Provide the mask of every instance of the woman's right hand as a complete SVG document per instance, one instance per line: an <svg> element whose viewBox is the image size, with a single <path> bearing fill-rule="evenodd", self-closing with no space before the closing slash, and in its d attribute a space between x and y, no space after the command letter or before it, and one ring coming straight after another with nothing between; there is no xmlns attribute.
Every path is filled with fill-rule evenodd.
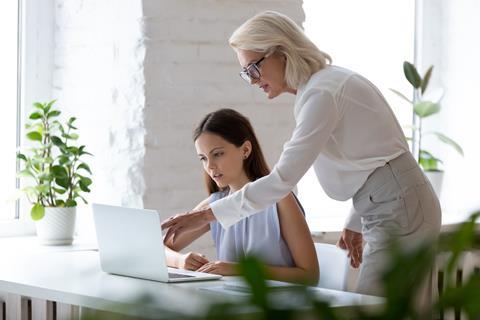
<svg viewBox="0 0 480 320"><path fill-rule="evenodd" d="M195 271L210 261L203 255L198 253L192 252L188 252L188 253L180 255L177 262L177 268L178 268Z"/></svg>

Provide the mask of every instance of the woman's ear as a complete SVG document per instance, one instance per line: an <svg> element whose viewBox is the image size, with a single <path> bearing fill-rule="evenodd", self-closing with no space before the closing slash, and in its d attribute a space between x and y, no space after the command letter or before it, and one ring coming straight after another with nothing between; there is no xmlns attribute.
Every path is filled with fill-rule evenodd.
<svg viewBox="0 0 480 320"><path fill-rule="evenodd" d="M246 159L250 156L252 149L252 145L250 141L248 140L246 140L242 145L241 147L240 147L243 153L243 158Z"/></svg>

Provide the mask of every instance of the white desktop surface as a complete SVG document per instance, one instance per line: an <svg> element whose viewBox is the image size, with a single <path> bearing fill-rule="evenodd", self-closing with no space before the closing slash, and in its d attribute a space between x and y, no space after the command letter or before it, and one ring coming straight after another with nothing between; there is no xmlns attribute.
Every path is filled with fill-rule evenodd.
<svg viewBox="0 0 480 320"><path fill-rule="evenodd" d="M0 291L31 297L108 311L113 311L131 315L146 316L153 315L167 318L175 314L192 315L198 315L206 312L211 305L217 302L237 301L243 297L234 294L230 295L212 292L199 289L207 287L217 287L232 277L225 277L221 280L169 284L107 274L101 271L98 252L85 250L69 252L60 250L39 252L10 252L3 257L0 266ZM314 295L331 302L332 306L339 307L348 307L358 305L379 305L383 303L382 298L319 288Z"/></svg>

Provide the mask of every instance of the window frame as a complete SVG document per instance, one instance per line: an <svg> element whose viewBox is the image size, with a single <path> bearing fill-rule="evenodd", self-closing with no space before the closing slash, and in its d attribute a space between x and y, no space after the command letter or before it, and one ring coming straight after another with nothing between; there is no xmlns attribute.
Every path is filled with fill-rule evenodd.
<svg viewBox="0 0 480 320"><path fill-rule="evenodd" d="M37 100L46 101L51 99L53 78L54 56L54 0L37 1L33 0L18 0L18 38L17 81L17 126L16 139L17 147L21 145L23 137L25 136L24 125L27 116L30 112L32 103ZM17 200L14 219L0 222L0 237L23 236L35 234L35 226L29 215L29 205L27 201ZM17 178L16 187L20 189L20 182ZM20 166L17 160L17 171Z"/></svg>

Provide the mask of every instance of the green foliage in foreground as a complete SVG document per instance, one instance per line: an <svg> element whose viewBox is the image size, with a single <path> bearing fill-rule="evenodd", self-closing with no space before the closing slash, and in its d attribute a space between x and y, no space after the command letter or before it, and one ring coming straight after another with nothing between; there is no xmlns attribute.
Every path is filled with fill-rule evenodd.
<svg viewBox="0 0 480 320"><path fill-rule="evenodd" d="M453 280L455 276L455 266L459 261L462 253L480 246L480 236L475 232L476 222L480 215L480 211L475 213L455 231L447 234L443 234L436 243L426 242L408 250L402 249L398 244L393 243L391 249L391 265L383 276L384 289L386 297L384 305L374 309L366 309L360 306L349 310L333 308L327 302L318 300L307 288L302 286L294 287L290 290L283 289L279 292L275 292L267 286L264 267L258 259L252 256L244 258L240 263L241 271L250 288L251 294L247 299L234 303L223 303L212 306L206 315L196 317L172 316L171 319L206 319L210 320L229 319L277 320L298 319L310 319L333 320L356 319L373 320L388 319L392 320L415 319L429 319L443 312L459 310L465 314L468 319L478 319L480 315L480 274L476 273L472 274L458 287ZM427 310L419 311L415 306L415 296L420 288L422 280L430 274L436 258L439 253L448 253L445 276L446 287L438 300ZM101 315L94 313L88 319L134 319L119 314ZM279 293L283 296L281 300L276 299ZM165 313L158 318L165 319Z"/></svg>

